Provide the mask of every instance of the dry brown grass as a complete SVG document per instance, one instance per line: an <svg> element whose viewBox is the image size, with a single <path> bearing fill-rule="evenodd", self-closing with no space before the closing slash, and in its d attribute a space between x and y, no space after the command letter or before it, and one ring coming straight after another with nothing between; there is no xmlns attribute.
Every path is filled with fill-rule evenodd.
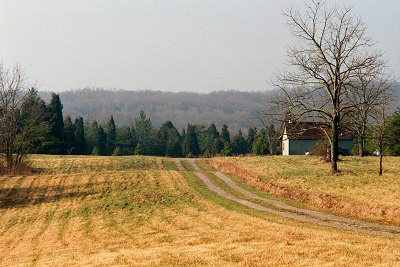
<svg viewBox="0 0 400 267"><path fill-rule="evenodd" d="M123 158L81 157L74 158L70 157L38 157L31 160L43 169L43 173L24 177L0 177L0 266L88 266L132 265L139 266L254 266L277 265L317 266L324 265L400 265L400 241L381 237L374 237L298 223L288 220L270 220L268 216L255 217L226 209L209 200L201 198L180 173L174 170L163 170L159 158L127 157ZM111 163L127 165L125 171Z"/></svg>
<svg viewBox="0 0 400 267"><path fill-rule="evenodd" d="M338 174L330 174L329 169L329 164L321 162L317 157L297 156L282 157L277 156L273 157L214 158L207 161L213 167L239 177L250 186L275 195L300 201L318 208L327 209L342 214L389 223L400 224L400 190L400 181L399 176L400 158L392 157L385 158L384 169L384 175L380 178L377 173L378 159L371 157L362 158L352 157L344 157L338 166L342 171Z"/></svg>

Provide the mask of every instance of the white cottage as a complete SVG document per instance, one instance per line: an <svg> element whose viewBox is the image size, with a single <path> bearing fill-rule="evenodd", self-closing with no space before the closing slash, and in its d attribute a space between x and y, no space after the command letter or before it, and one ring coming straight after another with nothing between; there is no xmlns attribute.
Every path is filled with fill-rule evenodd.
<svg viewBox="0 0 400 267"><path fill-rule="evenodd" d="M283 128L283 132L281 137L282 147L282 155L303 155L311 152L318 141L323 139L326 137L324 132L320 129L320 123L316 122L290 122L285 124ZM346 134L340 134L339 139L339 153L345 155L350 155L353 147L353 136Z"/></svg>

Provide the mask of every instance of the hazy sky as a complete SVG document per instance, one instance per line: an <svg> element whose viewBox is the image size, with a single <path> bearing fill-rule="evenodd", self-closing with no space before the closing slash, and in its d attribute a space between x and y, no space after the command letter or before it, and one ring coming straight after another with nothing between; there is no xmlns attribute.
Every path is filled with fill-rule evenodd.
<svg viewBox="0 0 400 267"><path fill-rule="evenodd" d="M9 66L19 62L24 68L26 75L43 90L59 91L87 87L114 88L131 90L146 89L169 91L187 91L208 92L214 90L262 90L269 89L268 83L274 74L285 68L286 48L292 41L281 12L292 5L303 7L304 0L144 0L140 1L128 0L0 0L0 61ZM341 0L328 2L340 5L346 3L351 5L355 14L360 15L368 25L368 33L377 43L376 48L384 52L394 74L400 77L400 1L396 0Z"/></svg>

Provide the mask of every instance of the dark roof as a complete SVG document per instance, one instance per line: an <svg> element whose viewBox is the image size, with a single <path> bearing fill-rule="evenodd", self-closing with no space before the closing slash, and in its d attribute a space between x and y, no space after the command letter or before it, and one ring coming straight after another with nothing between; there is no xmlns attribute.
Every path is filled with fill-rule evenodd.
<svg viewBox="0 0 400 267"><path fill-rule="evenodd" d="M325 127L323 127L323 124L318 122L290 122L285 124L287 134L289 139L321 139L326 137L325 133L322 129L322 128L326 128L329 133L330 129ZM353 139L353 136L349 133L345 133L345 131L342 131L339 135L339 139Z"/></svg>

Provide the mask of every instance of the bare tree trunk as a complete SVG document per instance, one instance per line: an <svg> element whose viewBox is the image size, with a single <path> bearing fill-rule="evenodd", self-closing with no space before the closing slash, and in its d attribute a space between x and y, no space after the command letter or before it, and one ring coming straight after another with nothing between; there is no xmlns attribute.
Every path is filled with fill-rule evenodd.
<svg viewBox="0 0 400 267"><path fill-rule="evenodd" d="M365 134L363 129L359 137L359 155L360 157L364 157L365 153Z"/></svg>
<svg viewBox="0 0 400 267"><path fill-rule="evenodd" d="M333 119L332 125L331 152L331 171L333 172L337 172L338 170L337 162L338 158L338 149L339 123L339 116L335 115Z"/></svg>
<svg viewBox="0 0 400 267"><path fill-rule="evenodd" d="M380 153L378 154L380 155L379 158L380 158L379 165L379 176L382 176L383 172L383 153L382 149L383 151L383 146L381 143L379 146Z"/></svg>

